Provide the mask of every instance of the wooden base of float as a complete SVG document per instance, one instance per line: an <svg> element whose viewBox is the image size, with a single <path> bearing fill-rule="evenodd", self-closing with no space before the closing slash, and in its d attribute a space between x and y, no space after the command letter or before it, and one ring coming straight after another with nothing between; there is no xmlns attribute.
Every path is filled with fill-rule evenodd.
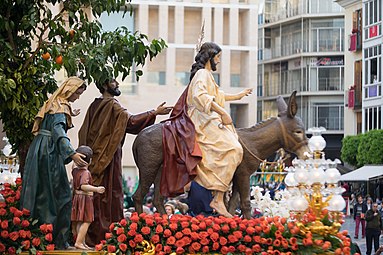
<svg viewBox="0 0 383 255"><path fill-rule="evenodd" d="M55 250L53 251L42 251L42 254L47 255L105 255L108 254L104 251L101 252L99 251L78 250ZM21 255L29 255L29 253L27 252L22 252Z"/></svg>

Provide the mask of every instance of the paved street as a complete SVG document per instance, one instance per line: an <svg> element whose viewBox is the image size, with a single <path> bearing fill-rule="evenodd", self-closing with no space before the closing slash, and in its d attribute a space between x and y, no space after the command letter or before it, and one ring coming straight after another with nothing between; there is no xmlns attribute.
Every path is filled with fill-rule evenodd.
<svg viewBox="0 0 383 255"><path fill-rule="evenodd" d="M361 237L361 229L358 231L360 231L359 235L359 239L354 239L355 227L355 223L352 217L347 217L345 218L345 222L342 226L341 230L348 230L352 240L352 242L356 242L361 250L361 255L367 254L366 253L366 241L365 237L363 240ZM383 241L382 236L381 235L380 244L383 244ZM374 253L374 249L372 253L373 255Z"/></svg>

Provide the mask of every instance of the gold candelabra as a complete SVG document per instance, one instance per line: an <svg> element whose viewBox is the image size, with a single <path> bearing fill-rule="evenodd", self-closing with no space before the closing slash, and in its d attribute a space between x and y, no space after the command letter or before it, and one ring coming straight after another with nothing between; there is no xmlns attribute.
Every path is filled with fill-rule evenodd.
<svg viewBox="0 0 383 255"><path fill-rule="evenodd" d="M303 234L309 232L321 235L336 234L339 230L341 226L342 213L341 212L345 207L345 201L341 195L345 189L336 186L340 178L340 174L335 165L341 162L337 159L333 161L325 158L323 150L327 144L321 134L326 129L322 128L314 128L309 129L313 134L309 141L309 147L312 153L309 155L309 159L303 160L294 159L292 167L287 168L288 173L285 179L285 182L291 192L292 196L288 203L290 211L294 212L297 224Z"/></svg>

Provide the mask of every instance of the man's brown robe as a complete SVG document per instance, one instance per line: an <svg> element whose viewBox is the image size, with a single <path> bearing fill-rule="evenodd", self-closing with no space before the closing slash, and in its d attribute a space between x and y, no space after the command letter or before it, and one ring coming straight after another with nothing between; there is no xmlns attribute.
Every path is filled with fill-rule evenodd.
<svg viewBox="0 0 383 255"><path fill-rule="evenodd" d="M89 169L92 174L93 182L95 186L103 185L106 189L104 194L93 193L94 205L95 219L90 226L88 233L87 244L93 246L99 243L105 238L105 233L109 231L108 229L111 223L119 221L123 218L123 205L122 168L122 148L125 138L125 133L136 134L146 127L153 124L156 118L154 110L136 115L132 115L124 108L120 104L115 98L96 98L89 107L83 124L79 131L79 145L86 145L92 148L94 154Z"/></svg>
<svg viewBox="0 0 383 255"><path fill-rule="evenodd" d="M169 119L164 122L162 133L163 135L163 159L164 157L160 189L162 195L167 197L180 195L180 194L184 193L183 187L189 182L195 178L196 174L195 168L202 158L202 153L195 139L195 130L194 125L187 113L187 106L186 102L189 85L183 93L174 107Z"/></svg>

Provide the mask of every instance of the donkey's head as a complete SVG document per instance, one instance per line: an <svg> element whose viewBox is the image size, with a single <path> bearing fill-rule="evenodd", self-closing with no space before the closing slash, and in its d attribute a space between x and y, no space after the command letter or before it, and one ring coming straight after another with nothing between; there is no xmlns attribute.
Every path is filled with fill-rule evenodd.
<svg viewBox="0 0 383 255"><path fill-rule="evenodd" d="M277 100L278 112L278 120L281 126L281 143L283 148L288 151L296 154L300 158L305 158L305 152L309 152L309 149L307 145L308 140L305 133L305 128L303 123L301 119L296 116L297 110L296 95L297 91L294 91L289 98L287 105L285 101L280 95Z"/></svg>

